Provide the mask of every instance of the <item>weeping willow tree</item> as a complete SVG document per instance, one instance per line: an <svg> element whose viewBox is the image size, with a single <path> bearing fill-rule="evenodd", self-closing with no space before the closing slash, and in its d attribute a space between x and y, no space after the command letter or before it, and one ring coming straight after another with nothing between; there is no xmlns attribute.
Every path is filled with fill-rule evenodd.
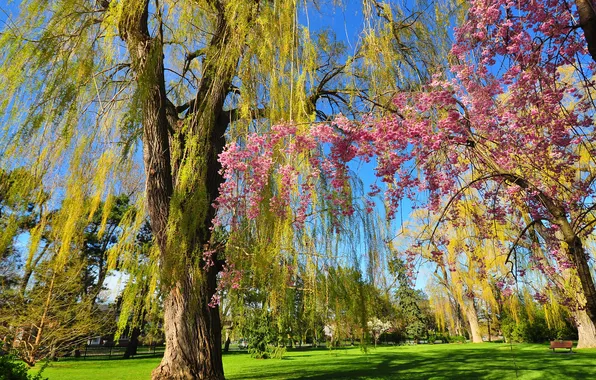
<svg viewBox="0 0 596 380"><path fill-rule="evenodd" d="M452 331L461 331L461 321L465 318L471 339L475 343L482 343L482 334L479 316L481 309L493 312L486 318L492 320L500 309L498 289L498 283L508 279L510 269L507 263L507 250L504 244L509 238L516 226L508 220L493 218L489 215L486 207L477 203L478 191L470 191L461 196L460 203L454 206L442 215L422 208L413 213L406 235L416 242L406 250L410 258L414 255L423 257L434 269L434 277L429 285L439 324L444 327L448 319Z"/></svg>
<svg viewBox="0 0 596 380"><path fill-rule="evenodd" d="M360 111L391 112L391 89L409 89L429 78L433 65L444 61L449 44L445 21L454 9L451 5L404 2L403 6L368 0L362 3L363 27L359 44L351 51L310 28L309 13L336 2L256 1L198 0L194 2L134 0L62 0L56 1L22 0L16 17L6 17L1 36L0 113L4 125L0 147L3 167L25 166L50 189L51 204L61 204L56 231L59 247L52 265L58 268L71 257L71 246L80 240L82 221L92 219L102 201L108 201L137 174L136 163L143 161L145 190L135 209L144 211L122 216L122 234L107 263L112 267L118 262L135 277L134 237L148 214L155 243L152 263L141 267L152 274L147 298L159 287L163 298L166 353L152 376L156 379L223 379L220 317L216 300L218 273L225 267L225 233L214 233L215 201L224 182L218 157L227 141L243 141L248 132L259 133L287 120L298 126L296 136L309 133L308 124L340 112L356 115ZM260 265L279 265L279 241L299 241L289 217L285 221L254 226L261 218L244 223L248 227L231 238L248 236ZM312 168L305 157L286 157L281 152L274 157L306 176ZM283 192L284 181L274 179L264 192ZM243 261L242 248L234 256ZM313 266L308 258L303 267ZM36 251L34 238L30 250ZM301 189L287 189L297 194Z"/></svg>

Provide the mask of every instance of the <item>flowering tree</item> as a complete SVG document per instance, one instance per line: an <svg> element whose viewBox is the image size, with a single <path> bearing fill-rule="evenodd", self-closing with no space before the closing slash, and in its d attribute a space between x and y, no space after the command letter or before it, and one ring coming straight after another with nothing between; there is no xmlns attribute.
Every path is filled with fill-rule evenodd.
<svg viewBox="0 0 596 380"><path fill-rule="evenodd" d="M382 334L389 331L393 327L389 321L383 321L375 317L367 322L367 327L373 338L375 346L377 345L380 338Z"/></svg>
<svg viewBox="0 0 596 380"><path fill-rule="evenodd" d="M573 268L581 285L582 300L580 308L584 308L593 322L596 317L596 293L582 242L592 229L593 155L592 101L589 92L593 84L589 80L594 64L586 56L587 52L583 38L574 27L574 12L563 2L534 2L503 4L496 2L475 2L470 9L467 22L455 31L457 39L452 51L460 63L452 66L453 79L433 81L426 92L410 95L401 95L396 99L402 107L403 119L394 119L411 134L408 144L413 144L412 155L424 172L424 187L431 191L430 203L438 205L439 199L447 194L450 198L449 210L442 212L448 218L454 219L458 216L454 206L462 197L462 193L473 187L483 194L492 218L497 221L516 210L521 210L530 216L528 223L520 226L522 235L538 224L554 238L544 242L547 250L555 259L555 267ZM497 65L501 65L506 68L501 72Z"/></svg>
<svg viewBox="0 0 596 380"><path fill-rule="evenodd" d="M375 159L376 174L382 184L374 184L369 195L373 196L383 191L391 218L405 196L415 200L417 192L424 191L428 193L427 207L440 215L440 221L458 221L458 207L467 192L478 192L487 212L483 217L489 221L502 222L507 214L527 215L528 219L515 222L522 238L533 230L540 230L546 237L539 242L557 270L570 269L580 285L577 307L585 311L592 322L596 321L596 292L584 243L596 219L593 202L595 138L593 123L594 104L592 99L594 63L587 53L593 37L590 32L594 19L581 1L576 8L564 1L473 1L469 9L467 19L456 31L451 70L435 76L422 91L399 92L394 99L395 114L379 119L363 117L357 121L340 116L331 123L317 126L304 135L285 127L275 128L259 147L241 153L231 145L222 157L226 176L239 175L245 180L254 173L239 166L264 158L268 140L273 145L290 138L283 146L286 154L308 156L314 174L329 177L332 192L326 194L338 213L349 214L353 212L353 205L344 195L349 162L356 158L368 161ZM289 168L278 167L288 183L300 184L304 190L298 199L280 192L274 204L296 204L296 222L301 223L312 193L311 177L292 174ZM251 186L240 189L240 198L259 199ZM233 198L224 190L219 204L227 208ZM431 244L441 245L440 236L433 234ZM536 268L548 274L547 266L537 264ZM521 238L511 238L509 244L517 245ZM322 145L328 150L315 150Z"/></svg>

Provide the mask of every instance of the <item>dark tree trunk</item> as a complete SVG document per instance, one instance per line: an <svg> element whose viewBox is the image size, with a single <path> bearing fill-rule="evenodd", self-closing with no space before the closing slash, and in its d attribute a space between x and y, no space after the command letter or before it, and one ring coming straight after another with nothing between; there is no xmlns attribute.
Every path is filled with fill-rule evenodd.
<svg viewBox="0 0 596 380"><path fill-rule="evenodd" d="M595 6L593 0L576 0L576 5L578 9L580 24L585 36L588 47L589 52L595 62L596 60L596 17Z"/></svg>
<svg viewBox="0 0 596 380"><path fill-rule="evenodd" d="M29 282L34 270L41 259L47 251L51 243L46 243L43 248L41 252L31 261L33 262L28 262L25 266L24 272L19 287L20 294L25 297L26 290Z"/></svg>
<svg viewBox="0 0 596 380"><path fill-rule="evenodd" d="M99 267L98 271L99 271L97 278L97 282L91 291L90 297L91 295L92 304L95 305L99 296L99 295L104 288L104 284L107 274L107 265L105 265L104 258L101 258Z"/></svg>
<svg viewBox="0 0 596 380"><path fill-rule="evenodd" d="M139 341L139 338L141 331L139 327L134 327L131 332L129 344L127 345L126 350L123 356L124 359L128 359L136 355Z"/></svg>

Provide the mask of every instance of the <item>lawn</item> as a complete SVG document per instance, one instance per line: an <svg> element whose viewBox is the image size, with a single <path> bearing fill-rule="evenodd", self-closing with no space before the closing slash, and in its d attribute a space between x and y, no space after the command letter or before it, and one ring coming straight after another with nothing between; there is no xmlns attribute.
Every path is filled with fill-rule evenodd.
<svg viewBox="0 0 596 380"><path fill-rule="evenodd" d="M575 353L552 353L547 345L521 344L510 345L506 344L485 343L481 344L452 344L384 347L372 348L365 354L358 348L289 351L282 360L254 360L244 353L229 353L224 356L226 379L321 379L475 379L557 379L561 378L584 379L596 378L596 349L580 350ZM159 357L151 359L66 361L52 363L43 374L51 380L92 380L96 379L125 380L149 379L150 372L159 363Z"/></svg>

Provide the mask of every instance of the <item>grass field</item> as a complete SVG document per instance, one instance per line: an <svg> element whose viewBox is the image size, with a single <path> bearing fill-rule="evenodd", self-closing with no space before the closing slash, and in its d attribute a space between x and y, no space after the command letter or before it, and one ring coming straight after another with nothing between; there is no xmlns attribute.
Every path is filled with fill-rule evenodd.
<svg viewBox="0 0 596 380"><path fill-rule="evenodd" d="M252 359L246 353L231 353L224 355L225 379L263 379L267 380L288 379L472 379L480 378L485 379L596 379L596 349L583 350L573 353L553 353L548 349L548 345L516 344L512 346L505 344L486 343L482 344L452 344L384 347L372 348L365 354L358 348L336 349L331 351L326 349L295 351L288 351L282 360L269 359L265 360ZM151 359L66 361L52 363L43 374L51 380L138 380L149 379L150 372L159 363L159 357Z"/></svg>

